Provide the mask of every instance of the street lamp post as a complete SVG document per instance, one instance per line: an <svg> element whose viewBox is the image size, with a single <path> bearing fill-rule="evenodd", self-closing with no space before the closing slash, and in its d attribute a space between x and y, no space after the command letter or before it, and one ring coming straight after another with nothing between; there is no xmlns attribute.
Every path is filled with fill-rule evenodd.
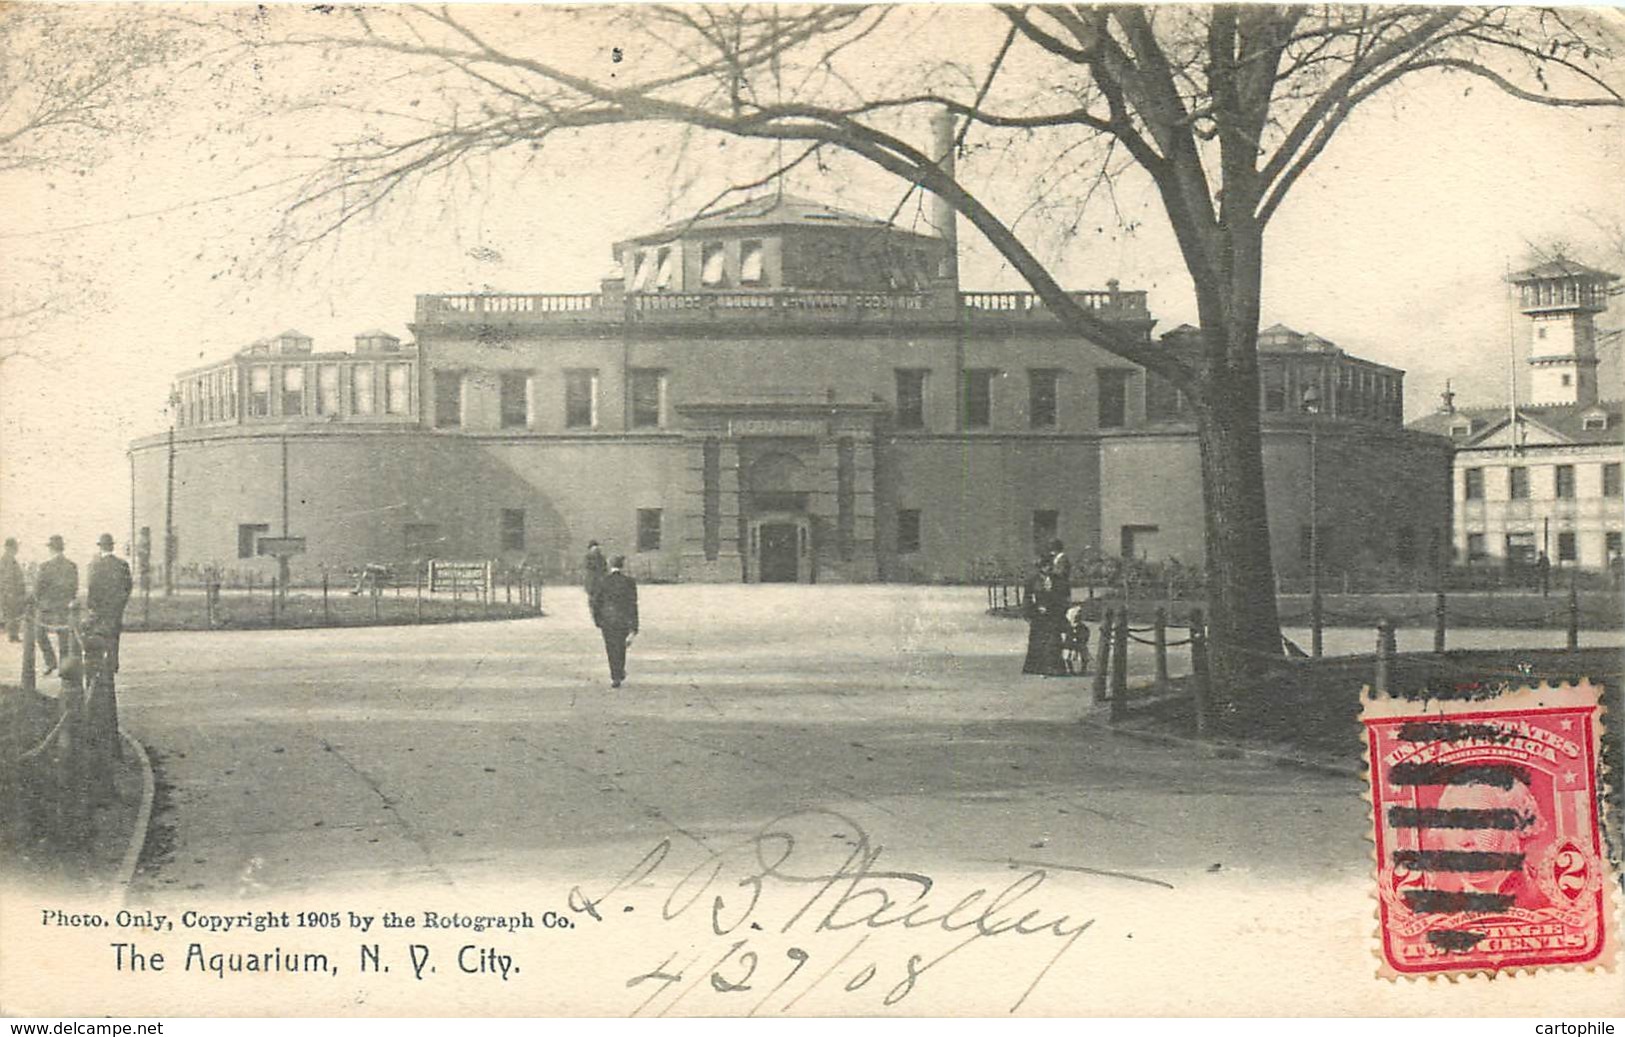
<svg viewBox="0 0 1625 1037"><path fill-rule="evenodd" d="M1304 389L1301 402L1303 412L1309 416L1309 525L1310 531L1309 554L1311 643L1311 655L1317 659L1323 654L1323 623L1320 578L1320 553L1318 531L1318 417L1320 409L1319 392L1312 384Z"/></svg>

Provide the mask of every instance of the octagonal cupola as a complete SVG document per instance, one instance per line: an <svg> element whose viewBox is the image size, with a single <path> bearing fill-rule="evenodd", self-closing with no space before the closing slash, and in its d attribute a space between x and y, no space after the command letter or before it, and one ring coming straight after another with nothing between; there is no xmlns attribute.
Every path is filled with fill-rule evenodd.
<svg viewBox="0 0 1625 1037"><path fill-rule="evenodd" d="M940 238L793 195L775 194L747 200L616 244L614 250L627 293L752 293L789 289L882 292L909 292L929 289L941 271L949 246Z"/></svg>

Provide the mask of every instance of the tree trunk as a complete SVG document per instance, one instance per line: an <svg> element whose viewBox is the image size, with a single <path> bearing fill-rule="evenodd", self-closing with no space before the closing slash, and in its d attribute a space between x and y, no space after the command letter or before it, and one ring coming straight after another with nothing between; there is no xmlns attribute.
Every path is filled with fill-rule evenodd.
<svg viewBox="0 0 1625 1037"><path fill-rule="evenodd" d="M1232 708L1238 695L1249 688L1267 656L1280 656L1281 644L1266 507L1259 416L1256 364L1226 365L1208 373L1205 405L1198 408L1203 480L1208 586L1210 644L1215 702L1221 709Z"/></svg>

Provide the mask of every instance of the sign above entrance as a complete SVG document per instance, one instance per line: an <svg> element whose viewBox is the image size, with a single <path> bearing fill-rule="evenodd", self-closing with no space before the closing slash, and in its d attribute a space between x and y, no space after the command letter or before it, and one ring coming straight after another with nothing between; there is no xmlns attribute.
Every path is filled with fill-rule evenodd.
<svg viewBox="0 0 1625 1037"><path fill-rule="evenodd" d="M776 418L735 418L728 421L728 434L733 437L757 436L768 437L800 437L821 438L828 433L827 421L816 419Z"/></svg>

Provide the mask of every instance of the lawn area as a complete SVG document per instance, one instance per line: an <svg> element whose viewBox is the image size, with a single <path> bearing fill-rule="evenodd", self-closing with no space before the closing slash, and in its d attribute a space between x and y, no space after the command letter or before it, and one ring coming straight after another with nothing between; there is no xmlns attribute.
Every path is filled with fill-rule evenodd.
<svg viewBox="0 0 1625 1037"><path fill-rule="evenodd" d="M1330 657L1319 660L1284 661L1259 687L1243 692L1229 708L1213 716L1209 736L1220 742L1273 749L1335 767L1358 768L1364 765L1359 721L1361 689L1373 679L1371 657ZM1625 661L1617 648L1595 648L1576 651L1536 649L1450 651L1439 657L1428 653L1400 654L1394 660L1390 685L1411 697L1480 697L1500 681L1513 685L1586 679L1606 687L1602 757L1609 772L1611 831L1620 833L1625 812L1625 747L1618 718L1625 715L1625 696L1620 695ZM1191 736L1196 731L1188 676L1174 679L1166 697L1131 692L1131 709L1121 723L1126 729Z"/></svg>
<svg viewBox="0 0 1625 1037"><path fill-rule="evenodd" d="M178 630L349 627L514 619L541 615L540 607L508 599L502 588L489 605L468 596L454 597L446 593L420 595L411 587L355 596L346 591L294 590L273 608L272 594L263 589L254 594L235 589L222 591L212 612L202 591L181 591L170 597L155 593L148 599L132 598L125 612L125 631L174 631Z"/></svg>
<svg viewBox="0 0 1625 1037"><path fill-rule="evenodd" d="M1565 629L1569 620L1568 592L1555 590L1549 597L1537 593L1457 592L1446 595L1446 629L1474 628ZM1327 626L1374 626L1386 618L1403 626L1433 628L1436 603L1433 592L1381 594L1324 594L1323 615ZM1576 595L1579 628L1589 630L1615 630L1625 628L1625 598L1608 591L1584 591ZM1131 621L1137 625L1150 623L1158 607L1169 608L1169 623L1183 626L1192 607L1206 608L1203 601L1130 600ZM1307 626L1311 602L1307 594L1280 595L1277 606L1284 626ZM1121 608L1122 602L1116 597L1080 601L1087 618L1095 622L1106 608Z"/></svg>

